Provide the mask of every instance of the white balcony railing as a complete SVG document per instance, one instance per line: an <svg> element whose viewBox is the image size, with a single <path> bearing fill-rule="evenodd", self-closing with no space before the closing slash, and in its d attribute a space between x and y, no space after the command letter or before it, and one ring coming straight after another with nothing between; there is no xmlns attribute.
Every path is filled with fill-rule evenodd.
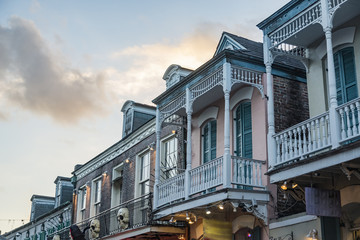
<svg viewBox="0 0 360 240"><path fill-rule="evenodd" d="M265 188L262 184L262 178L261 166L266 163L263 161L232 156L232 171L233 173L232 184L235 184L239 186L247 186L261 188Z"/></svg>
<svg viewBox="0 0 360 240"><path fill-rule="evenodd" d="M185 175L186 174L182 173L166 180L158 185L158 192L159 196L158 201L159 205L161 205L178 200L179 199L184 198L185 194L184 189L184 183Z"/></svg>
<svg viewBox="0 0 360 240"><path fill-rule="evenodd" d="M191 170L190 171L190 194L193 194L204 191L222 184L223 178L223 157L221 157L200 166Z"/></svg>
<svg viewBox="0 0 360 240"><path fill-rule="evenodd" d="M343 142L359 136L360 136L359 122L360 110L360 99L358 98L353 100L338 107L336 110L340 116L340 124L339 128L341 129L340 140L340 142Z"/></svg>
<svg viewBox="0 0 360 240"><path fill-rule="evenodd" d="M329 115L328 111L325 113L305 121L289 128L279 133L274 135L276 143L276 161L275 165L282 164L295 159L301 159L308 155L321 150L330 146L331 145Z"/></svg>

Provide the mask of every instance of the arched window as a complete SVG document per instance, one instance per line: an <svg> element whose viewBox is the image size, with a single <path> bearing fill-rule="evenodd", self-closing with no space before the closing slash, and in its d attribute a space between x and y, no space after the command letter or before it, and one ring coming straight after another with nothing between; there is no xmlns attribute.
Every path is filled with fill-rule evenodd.
<svg viewBox="0 0 360 240"><path fill-rule="evenodd" d="M202 129L202 135L203 139L202 143L203 149L203 163L205 163L216 158L216 120L211 120L204 125Z"/></svg>
<svg viewBox="0 0 360 240"><path fill-rule="evenodd" d="M235 133L236 143L235 149L237 157L238 156L249 158L252 158L252 132L251 109L251 103L249 102L243 102L237 107L235 115L235 121L236 129Z"/></svg>
<svg viewBox="0 0 360 240"><path fill-rule="evenodd" d="M335 75L336 79L337 97L338 104L340 105L358 97L358 93L357 86L355 66L354 52L353 47L348 47L343 49L342 49L335 53L334 56Z"/></svg>

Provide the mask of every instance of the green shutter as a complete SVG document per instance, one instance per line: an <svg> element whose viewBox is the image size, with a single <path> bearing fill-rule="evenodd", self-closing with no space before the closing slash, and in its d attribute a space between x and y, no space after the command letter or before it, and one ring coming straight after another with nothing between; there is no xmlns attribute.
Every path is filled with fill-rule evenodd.
<svg viewBox="0 0 360 240"><path fill-rule="evenodd" d="M252 158L252 131L251 112L251 103L249 102L245 102L247 103L242 104L243 111L242 112L243 116L242 114L243 136L243 157L250 158Z"/></svg>
<svg viewBox="0 0 360 240"><path fill-rule="evenodd" d="M211 160L216 158L216 120L215 120L208 122L203 128L203 163L205 163Z"/></svg>
<svg viewBox="0 0 360 240"><path fill-rule="evenodd" d="M334 54L335 78L336 76L337 100L339 105L340 105L358 97L357 83L356 78L355 63L354 56L354 52L352 47L348 47L341 50Z"/></svg>
<svg viewBox="0 0 360 240"><path fill-rule="evenodd" d="M236 150L237 156L240 156L248 158L252 158L252 131L251 110L251 104L250 102L247 102L240 104L236 111Z"/></svg>

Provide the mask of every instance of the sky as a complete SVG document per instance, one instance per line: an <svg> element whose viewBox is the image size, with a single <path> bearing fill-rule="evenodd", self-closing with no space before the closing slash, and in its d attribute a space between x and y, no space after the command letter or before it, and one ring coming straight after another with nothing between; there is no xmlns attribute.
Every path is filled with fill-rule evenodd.
<svg viewBox="0 0 360 240"><path fill-rule="evenodd" d="M85 163L121 139L122 129L122 117L121 108L126 99L148 104L165 90L165 81L161 78L170 64L178 64L186 68L195 69L212 57L223 30L257 41L262 42L262 32L255 26L289 1L287 0L181 0L106 0L102 1L88 0L0 0L0 202L0 231L4 233L29 221L32 194L51 196L55 194L55 180L57 176L70 177L75 165Z"/></svg>

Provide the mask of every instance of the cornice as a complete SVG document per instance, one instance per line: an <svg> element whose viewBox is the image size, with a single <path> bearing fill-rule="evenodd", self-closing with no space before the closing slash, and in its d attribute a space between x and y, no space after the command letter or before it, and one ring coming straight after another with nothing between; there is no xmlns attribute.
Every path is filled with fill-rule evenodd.
<svg viewBox="0 0 360 240"><path fill-rule="evenodd" d="M151 120L151 121L140 128L133 134L132 134L125 139L119 142L106 150L102 153L85 164L79 169L74 172L78 180L84 177L91 172L109 162L123 153L149 136L155 133L155 119Z"/></svg>

